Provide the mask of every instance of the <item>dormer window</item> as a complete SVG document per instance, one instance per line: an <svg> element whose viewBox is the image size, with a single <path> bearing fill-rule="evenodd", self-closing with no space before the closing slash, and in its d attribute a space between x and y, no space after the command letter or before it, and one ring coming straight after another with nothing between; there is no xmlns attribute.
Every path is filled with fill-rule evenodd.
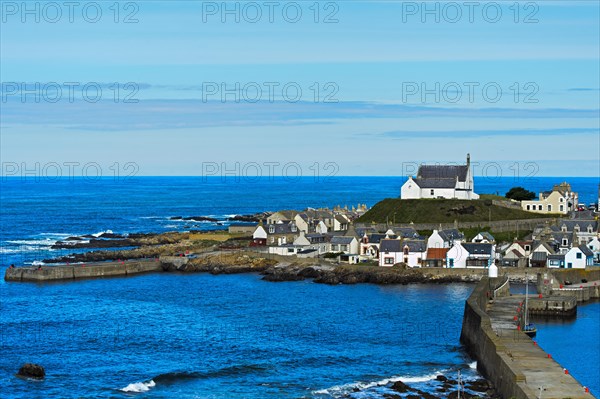
<svg viewBox="0 0 600 399"><path fill-rule="evenodd" d="M569 245L568 244L568 241L565 237L562 241L562 245L565 246Z"/></svg>
<svg viewBox="0 0 600 399"><path fill-rule="evenodd" d="M294 232L298 231L297 230L297 226L296 225L292 225L291 227L291 231Z"/></svg>
<svg viewBox="0 0 600 399"><path fill-rule="evenodd" d="M580 232L580 227L581 226L577 225L574 227L574 231L576 232Z"/></svg>
<svg viewBox="0 0 600 399"><path fill-rule="evenodd" d="M404 255L408 255L409 253L409 249L408 247L404 247Z"/></svg>
<svg viewBox="0 0 600 399"><path fill-rule="evenodd" d="M561 227L561 231L564 232L568 231L567 230L566 224L565 226L564 223Z"/></svg>
<svg viewBox="0 0 600 399"><path fill-rule="evenodd" d="M269 232L270 234L274 234L275 233L275 229L274 226L270 226L269 228Z"/></svg>
<svg viewBox="0 0 600 399"><path fill-rule="evenodd" d="M587 231L588 233L592 233L593 231L593 227L590 225L588 225Z"/></svg>

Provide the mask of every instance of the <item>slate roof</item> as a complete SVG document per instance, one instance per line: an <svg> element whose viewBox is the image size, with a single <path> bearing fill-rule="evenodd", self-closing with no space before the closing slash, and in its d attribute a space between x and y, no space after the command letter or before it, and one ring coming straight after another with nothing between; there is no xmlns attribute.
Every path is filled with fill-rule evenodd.
<svg viewBox="0 0 600 399"><path fill-rule="evenodd" d="M462 244L461 244L469 254L474 255L491 255L492 253L492 245L494 244L484 243L464 243Z"/></svg>
<svg viewBox="0 0 600 399"><path fill-rule="evenodd" d="M592 256L593 258L593 253L591 249L584 245L580 245L578 248L587 256Z"/></svg>
<svg viewBox="0 0 600 399"><path fill-rule="evenodd" d="M294 234L298 233L297 226L295 231L292 230L292 226L296 226L291 223L277 223L275 224L269 224L263 227L267 233L268 234ZM275 232L271 232L271 227L273 227L274 231Z"/></svg>
<svg viewBox="0 0 600 399"><path fill-rule="evenodd" d="M402 248L403 248L408 245L409 251L410 252L425 252L427 249L427 243L424 241L418 240L404 240L402 243Z"/></svg>
<svg viewBox="0 0 600 399"><path fill-rule="evenodd" d="M371 244L376 244L381 242L387 236L384 234L378 233L376 234L372 234L368 236L369 242Z"/></svg>
<svg viewBox="0 0 600 399"><path fill-rule="evenodd" d="M428 179L452 179L456 180L457 176L460 182L465 182L468 172L468 165L420 165L417 175L417 178Z"/></svg>
<svg viewBox="0 0 600 399"><path fill-rule="evenodd" d="M418 238L419 236L418 232L413 228L408 227L406 228L392 228L392 229L396 235L401 237L404 238Z"/></svg>
<svg viewBox="0 0 600 399"><path fill-rule="evenodd" d="M402 252L401 241L402 240L392 239L382 239L380 245L380 252Z"/></svg>
<svg viewBox="0 0 600 399"><path fill-rule="evenodd" d="M546 261L548 256L549 255L545 252L534 252L532 255L532 261Z"/></svg>
<svg viewBox="0 0 600 399"><path fill-rule="evenodd" d="M355 239L354 237L350 236L351 237L345 236L333 236L331 239L331 244L346 245L347 245L351 244L353 239Z"/></svg>
<svg viewBox="0 0 600 399"><path fill-rule="evenodd" d="M554 226L551 228L556 231L561 231L563 225L565 225L567 229L567 232L571 232L575 231L575 227L578 225L580 229L580 232L587 232L588 227L591 225L593 233L594 232L598 231L598 221L588 220L561 220Z"/></svg>
<svg viewBox="0 0 600 399"><path fill-rule="evenodd" d="M464 236L459 230L455 229L446 229L448 230L444 230L438 231L438 233L444 241L450 242L456 239L464 239Z"/></svg>

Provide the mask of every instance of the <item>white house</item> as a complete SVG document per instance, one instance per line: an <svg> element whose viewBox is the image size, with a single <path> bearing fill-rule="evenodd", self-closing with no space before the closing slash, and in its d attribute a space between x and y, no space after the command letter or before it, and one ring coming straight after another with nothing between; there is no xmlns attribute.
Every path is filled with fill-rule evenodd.
<svg viewBox="0 0 600 399"><path fill-rule="evenodd" d="M568 252L564 255L565 259L565 268L583 268L593 265L593 253L588 247L584 245L580 245L579 247L574 247Z"/></svg>
<svg viewBox="0 0 600 399"><path fill-rule="evenodd" d="M253 233L253 242L258 245L284 245L293 242L299 234L297 226L292 222L288 223L279 223L263 225L259 224Z"/></svg>
<svg viewBox="0 0 600 399"><path fill-rule="evenodd" d="M471 200L480 198L474 191L474 182L470 162L470 155L467 153L467 161L465 165L420 165L415 179L411 175L401 188L401 199L445 198L450 199L456 199Z"/></svg>
<svg viewBox="0 0 600 399"><path fill-rule="evenodd" d="M425 241L415 240L386 239L382 239L380 243L379 260L379 266L392 266L398 263L403 263L410 267L421 267L426 257L427 249Z"/></svg>
<svg viewBox="0 0 600 399"><path fill-rule="evenodd" d="M600 240L598 237L594 237L587 245L589 249L590 248L594 254L594 259L596 262L600 262Z"/></svg>
<svg viewBox="0 0 600 399"><path fill-rule="evenodd" d="M351 236L333 236L329 244L329 252L335 252L333 253L342 252L345 254L354 254L358 255L359 251L359 245L358 241L355 237Z"/></svg>
<svg viewBox="0 0 600 399"><path fill-rule="evenodd" d="M434 229L432 233L428 238L427 243L427 248L450 248L455 242L460 241L464 241L464 236L461 232L456 229L438 230L440 231Z"/></svg>
<svg viewBox="0 0 600 399"><path fill-rule="evenodd" d="M493 244L479 243L463 243L457 242L453 247L449 249L446 255L446 268L486 268L490 266L494 263L495 255L495 247Z"/></svg>
<svg viewBox="0 0 600 399"><path fill-rule="evenodd" d="M297 246L301 246L305 250L313 249L317 251L316 255L321 255L327 253L329 249L328 237L322 234L315 233L307 234L300 230L299 236L294 240L293 244Z"/></svg>
<svg viewBox="0 0 600 399"><path fill-rule="evenodd" d="M379 252L379 266L391 267L392 266L403 261L403 253L401 245L401 240L397 239L384 239L380 241Z"/></svg>
<svg viewBox="0 0 600 399"><path fill-rule="evenodd" d="M473 238L471 242L476 243L495 243L495 238L488 232L480 232Z"/></svg>

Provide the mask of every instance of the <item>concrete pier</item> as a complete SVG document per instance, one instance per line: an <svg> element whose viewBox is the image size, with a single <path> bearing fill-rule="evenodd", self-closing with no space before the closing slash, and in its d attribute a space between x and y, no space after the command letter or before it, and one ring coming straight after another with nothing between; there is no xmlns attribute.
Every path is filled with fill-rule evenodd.
<svg viewBox="0 0 600 399"><path fill-rule="evenodd" d="M32 282L41 282L57 280L67 280L91 278L134 275L142 273L158 271L162 270L161 262L155 259L144 259L142 260L132 260L116 262L105 262L82 264L33 267L19 267L6 269L5 276L5 281Z"/></svg>
<svg viewBox="0 0 600 399"><path fill-rule="evenodd" d="M591 393L586 392L584 387L570 375L565 373L564 369L519 328L522 323L521 314L523 296L512 296L508 293L506 276L502 278L484 278L476 287L466 303L461 336L461 340L466 346L468 351L478 362L478 369L487 378L492 381L503 398L532 399L541 397L545 399L587 399L594 398ZM536 306L544 307L548 304L559 299L565 301L564 296L539 302ZM576 306L576 301L573 297L565 306Z"/></svg>

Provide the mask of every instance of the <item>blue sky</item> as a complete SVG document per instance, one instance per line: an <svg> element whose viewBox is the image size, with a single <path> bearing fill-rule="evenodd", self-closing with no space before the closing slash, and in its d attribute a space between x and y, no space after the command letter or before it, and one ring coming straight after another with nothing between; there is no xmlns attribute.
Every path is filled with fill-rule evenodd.
<svg viewBox="0 0 600 399"><path fill-rule="evenodd" d="M600 9L597 1L563 2L477 2L472 11L461 2L427 2L428 14L420 2L373 1L275 2L271 21L266 2L228 2L226 7L239 13L223 13L223 2L180 1L119 2L119 14L115 14L114 1L98 2L102 15L96 23L91 2L78 2L70 22L67 8L61 8L61 17L44 1L30 14L24 13L20 2L2 2L0 79L2 83L1 150L2 162L25 164L60 162L137 163L141 175L200 175L203 161L226 164L261 162L337 163L339 175L400 175L402 162L461 161L469 151L476 162L498 162L508 176L513 163L535 162L540 176L600 176ZM49 82L78 84L70 102L65 88L54 104L52 92L38 91L40 102L20 92L23 82L42 87ZM88 102L80 88L90 82L103 91L98 102ZM123 102L129 94L138 103ZM129 16L138 22L122 23ZM121 83L117 96L114 83Z"/></svg>

